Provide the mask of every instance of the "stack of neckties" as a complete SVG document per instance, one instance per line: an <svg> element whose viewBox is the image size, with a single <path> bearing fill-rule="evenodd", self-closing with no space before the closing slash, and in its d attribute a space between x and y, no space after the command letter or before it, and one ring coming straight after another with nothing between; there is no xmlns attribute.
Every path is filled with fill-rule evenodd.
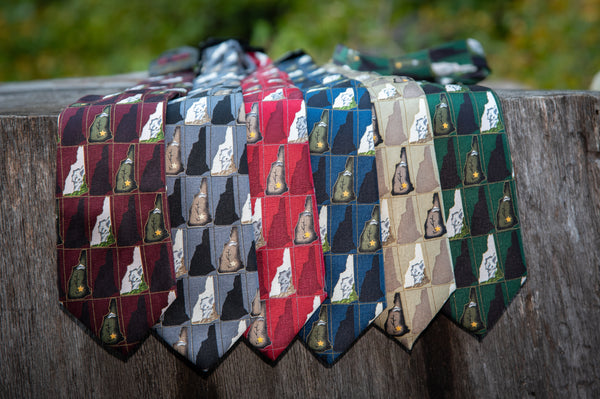
<svg viewBox="0 0 600 399"><path fill-rule="evenodd" d="M442 195L438 202L446 226L455 278L456 290L444 305L443 312L463 328L481 339L497 321L526 280L527 272L523 253L512 165L501 107L494 92L482 86L466 86L479 81L489 73L481 45L472 38L423 52L404 55L404 59L413 61L396 65L400 72L426 81L418 82L421 91L425 93L427 106L424 110L432 130ZM364 56L357 51L339 46L333 57L337 64L346 64L353 59L352 68L390 72L385 66L394 65L394 60ZM402 66L418 64L422 54L430 53L430 73L425 69L417 73L409 68L403 70ZM355 63L363 59L371 59L371 66L367 63ZM373 67L373 62L381 67ZM436 73L443 70L444 74Z"/></svg>
<svg viewBox="0 0 600 399"><path fill-rule="evenodd" d="M501 106L492 90L474 84L490 73L479 42L469 39L390 59L375 57L338 45L332 63L319 68L306 53L296 52L273 64L264 53L245 48L234 40L209 42L199 53L192 47L166 53L150 66L153 77L128 90L108 96L86 96L64 110L59 119L56 209L59 296L62 304L105 348L125 359L139 346L152 326L166 345L203 372L213 370L241 336L268 360L275 362L298 335L324 364L333 365L373 322L409 350L439 310L480 339L492 328L526 279L513 172Z"/></svg>

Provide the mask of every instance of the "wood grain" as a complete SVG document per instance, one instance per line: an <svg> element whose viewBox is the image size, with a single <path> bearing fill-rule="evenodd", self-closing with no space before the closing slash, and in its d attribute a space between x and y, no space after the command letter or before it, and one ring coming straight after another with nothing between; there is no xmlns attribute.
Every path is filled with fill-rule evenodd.
<svg viewBox="0 0 600 399"><path fill-rule="evenodd" d="M243 343L236 347L214 373L204 380L171 353L152 336L126 364L105 352L61 310L57 302L54 205L57 112L63 105L74 101L83 89L62 88L60 104L50 102L42 112L26 98L53 98L57 96L42 88L10 97L0 88L0 144L3 151L0 160L0 242L3 248L0 263L0 397L64 398L75 397L221 397L226 398L315 397L432 397L490 398L497 397L600 397L600 363L597 356L600 337L600 92L546 92L498 91L505 113L507 132L514 162L523 237L530 278L498 323L481 343L439 315L416 343L411 355L376 329L370 329L332 369L325 368L297 341L275 367L268 366ZM117 89L96 84L101 94ZM84 92L95 93L93 83Z"/></svg>

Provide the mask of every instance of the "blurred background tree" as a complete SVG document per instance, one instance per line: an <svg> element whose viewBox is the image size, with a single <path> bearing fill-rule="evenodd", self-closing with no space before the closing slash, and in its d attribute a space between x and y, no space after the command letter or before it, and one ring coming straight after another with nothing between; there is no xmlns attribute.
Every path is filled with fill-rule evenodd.
<svg viewBox="0 0 600 399"><path fill-rule="evenodd" d="M210 36L247 38L255 45L264 47L274 59L292 49L303 48L321 63L329 59L336 44L342 43L372 54L393 55L421 49L444 42L470 37L480 40L486 50L494 79L509 79L535 88L552 89L586 89L600 66L600 29L600 0L496 0L492 2L473 0L434 0L430 1L354 0L234 0L228 1L180 0L5 0L0 5L0 81L7 81L110 74L146 70L149 62L164 50L186 44L193 45Z"/></svg>

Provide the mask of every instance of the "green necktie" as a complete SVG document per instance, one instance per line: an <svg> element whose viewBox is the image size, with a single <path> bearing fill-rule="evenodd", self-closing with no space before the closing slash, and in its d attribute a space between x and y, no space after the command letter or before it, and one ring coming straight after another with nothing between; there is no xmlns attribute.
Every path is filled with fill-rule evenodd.
<svg viewBox="0 0 600 399"><path fill-rule="evenodd" d="M474 84L482 80L489 75L490 69L487 64L482 46L477 40L471 38L464 40L446 43L439 46L391 58L377 57L364 54L339 44L336 48L333 57L334 64L347 65L356 70L371 71L386 75L396 75L410 77L416 80L423 80L437 82L444 84L456 82L462 82L466 84Z"/></svg>

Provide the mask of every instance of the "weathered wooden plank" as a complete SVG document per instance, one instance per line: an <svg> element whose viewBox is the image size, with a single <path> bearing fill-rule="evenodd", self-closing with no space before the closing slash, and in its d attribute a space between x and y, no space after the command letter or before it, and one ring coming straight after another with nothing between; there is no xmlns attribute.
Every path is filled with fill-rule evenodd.
<svg viewBox="0 0 600 399"><path fill-rule="evenodd" d="M135 85L141 80L147 77L147 72L135 72L133 73L104 77L72 78L9 83L0 83L0 115L19 116L58 115L61 110L81 97L88 94L96 94L103 95L118 91Z"/></svg>
<svg viewBox="0 0 600 399"><path fill-rule="evenodd" d="M443 317L437 317L410 354L373 328L332 369L323 368L298 341L274 368L265 364L243 344L237 346L211 377L204 380L169 352L152 336L126 364L103 352L59 307L56 300L54 233L54 197L56 115L61 107L53 104L39 112L16 102L9 107L0 99L0 135L0 146L5 149L0 160L0 242L3 248L0 263L0 365L2 379L0 397L112 397L116 392L125 397L365 397L407 396L412 397L600 397L600 365L596 352L600 342L600 119L600 93L500 91L515 168L524 245L530 273L528 282L490 334L480 343ZM84 93L109 93L119 87L84 87L81 94L76 90L60 90L65 105ZM21 106L30 116L14 116L13 108ZM29 97L45 98L40 92L33 90Z"/></svg>

